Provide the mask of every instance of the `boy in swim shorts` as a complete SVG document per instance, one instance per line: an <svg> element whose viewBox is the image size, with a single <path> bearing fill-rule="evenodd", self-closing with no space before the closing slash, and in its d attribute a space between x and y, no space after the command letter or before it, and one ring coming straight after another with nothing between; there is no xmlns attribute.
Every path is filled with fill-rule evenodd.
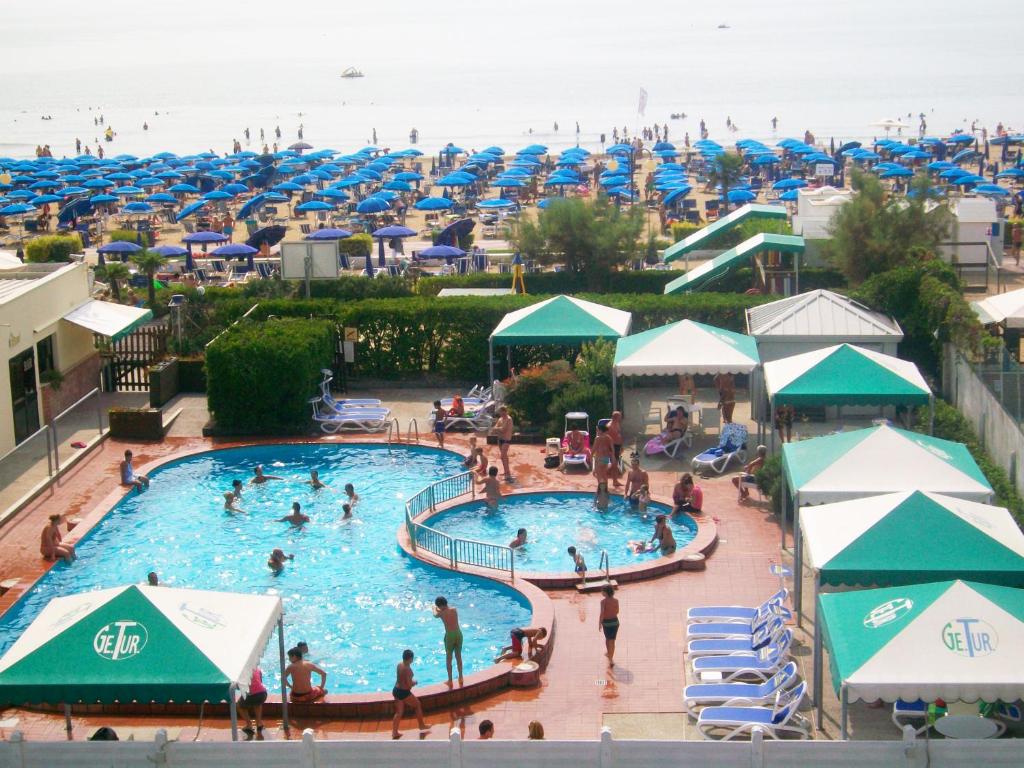
<svg viewBox="0 0 1024 768"><path fill-rule="evenodd" d="M288 651L289 664L285 670L285 684L290 690L290 701L297 703L310 703L318 701L327 694L326 686L327 673L317 665L303 659L301 651L297 648L293 648ZM320 685L313 685L311 679L314 672L320 676Z"/></svg>
<svg viewBox="0 0 1024 768"><path fill-rule="evenodd" d="M434 421L433 428L439 447L444 448L445 421L448 415L446 411L442 406L440 400L435 400L433 404L434 408Z"/></svg>
<svg viewBox="0 0 1024 768"><path fill-rule="evenodd" d="M568 554L572 557L574 565L574 572L581 576L581 583L585 583L586 579L587 566L583 557L574 546L570 546L567 550Z"/></svg>
<svg viewBox="0 0 1024 768"><path fill-rule="evenodd" d="M401 736L398 730L406 705L413 706L422 737L429 731L423 719L421 703L412 692L412 688L416 685L411 664L414 658L414 654L412 650L407 649L403 651L402 660L396 667L396 683L392 692L395 703L392 738L398 740Z"/></svg>
<svg viewBox="0 0 1024 768"><path fill-rule="evenodd" d="M459 683L460 687L464 684L463 677L463 663L461 654L463 642L463 635L458 618L457 610L449 606L446 597L440 596L435 599L434 615L441 620L445 628L444 643L446 655L446 664L448 675L448 686L453 687L452 658L454 654L457 663Z"/></svg>

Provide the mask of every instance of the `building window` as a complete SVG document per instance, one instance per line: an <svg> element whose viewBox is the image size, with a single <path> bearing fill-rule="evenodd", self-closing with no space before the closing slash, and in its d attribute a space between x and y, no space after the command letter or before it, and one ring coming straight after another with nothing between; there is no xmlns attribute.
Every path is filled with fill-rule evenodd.
<svg viewBox="0 0 1024 768"><path fill-rule="evenodd" d="M50 371L55 369L54 350L54 335L51 334L37 343L36 348L38 374L42 376Z"/></svg>

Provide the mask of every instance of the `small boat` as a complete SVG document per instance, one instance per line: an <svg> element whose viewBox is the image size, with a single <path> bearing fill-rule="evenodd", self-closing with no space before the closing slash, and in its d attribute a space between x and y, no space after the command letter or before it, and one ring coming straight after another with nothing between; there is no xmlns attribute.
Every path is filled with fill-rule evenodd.
<svg viewBox="0 0 1024 768"><path fill-rule="evenodd" d="M720 29L727 29L731 28L727 24L723 23L724 24L719 24L717 28Z"/></svg>
<svg viewBox="0 0 1024 768"><path fill-rule="evenodd" d="M349 67L342 72L341 77L344 78L360 78L365 76L361 71L354 67Z"/></svg>

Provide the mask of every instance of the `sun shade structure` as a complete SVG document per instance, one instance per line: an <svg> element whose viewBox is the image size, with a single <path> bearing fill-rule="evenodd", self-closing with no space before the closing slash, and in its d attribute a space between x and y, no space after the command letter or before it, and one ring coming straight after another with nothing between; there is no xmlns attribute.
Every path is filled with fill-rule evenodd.
<svg viewBox="0 0 1024 768"><path fill-rule="evenodd" d="M815 595L821 586L889 586L932 582L952 577L1024 589L1024 536L1007 509L949 496L918 491L909 491L799 509L795 557L800 572L805 561L815 575ZM794 582L794 606L802 619L802 579ZM907 546L912 542L920 542L923 530L931 541L948 542L948 546Z"/></svg>
<svg viewBox="0 0 1024 768"><path fill-rule="evenodd" d="M839 433L782 445L783 484L794 511L801 506L836 502L893 492L918 490L944 494L962 499L986 503L992 499L993 490L964 444L886 426ZM785 547L786 505L785 500L782 507L782 542Z"/></svg>
<svg viewBox="0 0 1024 768"><path fill-rule="evenodd" d="M664 253L664 262L668 263L682 257L689 252L703 248L716 236L733 229L744 221L754 218L779 219L785 220L788 215L784 207L759 204L747 204L733 211L669 247Z"/></svg>
<svg viewBox="0 0 1024 768"><path fill-rule="evenodd" d="M799 236L762 233L754 236L733 248L689 271L667 284L664 289L665 294L693 292L702 288L732 271L746 265L752 257L764 252L774 252L802 254L805 248L804 239ZM799 271L797 255L796 259L797 291Z"/></svg>
<svg viewBox="0 0 1024 768"><path fill-rule="evenodd" d="M971 305L983 324L1004 324L1007 328L1024 329L1024 289L1018 289L972 302Z"/></svg>
<svg viewBox="0 0 1024 768"><path fill-rule="evenodd" d="M0 660L0 702L8 704L63 704L68 715L71 703L158 702L230 702L233 736L237 738L235 703L238 690L245 690L275 626L281 631L282 604L280 597L132 585L55 598L48 604ZM283 674L283 638L281 644Z"/></svg>
<svg viewBox="0 0 1024 768"><path fill-rule="evenodd" d="M613 340L628 335L631 327L631 313L567 296L561 295L505 315L489 337L490 355L490 379L494 379L493 352L495 346L538 345L576 345L601 339Z"/></svg>
<svg viewBox="0 0 1024 768"><path fill-rule="evenodd" d="M819 631L815 632L815 700L820 728L822 717L822 645L829 648L831 679L841 702L842 738L847 738L848 703L852 701L936 701L1016 701L1024 697L1024 666L1020 662L1020 650L1024 645L1024 590L958 580L909 586L820 595L817 608Z"/></svg>
<svg viewBox="0 0 1024 768"><path fill-rule="evenodd" d="M617 379L621 376L635 376L727 373L746 374L758 367L759 361L755 340L751 337L689 320L684 320L618 339L613 369L613 408L616 402Z"/></svg>
<svg viewBox="0 0 1024 768"><path fill-rule="evenodd" d="M64 316L63 320L77 325L116 342L133 331L136 327L154 318L151 310L90 299Z"/></svg>

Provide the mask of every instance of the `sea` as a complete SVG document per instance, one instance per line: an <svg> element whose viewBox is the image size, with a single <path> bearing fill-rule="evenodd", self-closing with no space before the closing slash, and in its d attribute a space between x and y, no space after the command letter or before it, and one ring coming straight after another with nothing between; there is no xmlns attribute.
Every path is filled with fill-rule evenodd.
<svg viewBox="0 0 1024 768"><path fill-rule="evenodd" d="M37 145L49 144L54 156L75 155L75 138L95 148L108 124L117 134L104 148L108 155L229 151L234 140L257 151L277 140L281 149L302 138L316 147L350 152L366 145L406 148L415 127L420 150L431 153L450 142L470 151L497 144L510 152L531 142L559 149L578 144L594 149L613 131L667 123L670 140L696 139L703 118L712 137L726 145L741 137L770 141L811 132L822 143L885 135L874 123L898 119L911 126L902 133L915 136L923 113L929 135L1003 125L1024 130L1024 48L1020 41L1024 0L617 0L390 0L386 2L223 0L177 0L173 3L53 0L44 4L7 2L0 11L0 156L31 157ZM349 66L362 71L362 78L341 78Z"/></svg>

